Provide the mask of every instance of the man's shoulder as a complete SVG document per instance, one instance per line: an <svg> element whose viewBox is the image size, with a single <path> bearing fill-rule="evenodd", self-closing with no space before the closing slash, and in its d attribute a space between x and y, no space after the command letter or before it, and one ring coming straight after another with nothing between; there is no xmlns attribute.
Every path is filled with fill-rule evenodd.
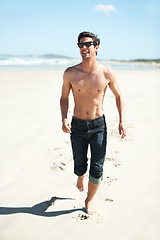
<svg viewBox="0 0 160 240"><path fill-rule="evenodd" d="M64 80L70 82L72 82L73 78L74 80L77 75L77 73L80 69L80 64L78 64L67 68L64 72Z"/></svg>
<svg viewBox="0 0 160 240"><path fill-rule="evenodd" d="M100 64L99 63L100 68L104 71L103 72L107 74L108 73L109 74L113 72L111 68L107 66Z"/></svg>
<svg viewBox="0 0 160 240"><path fill-rule="evenodd" d="M78 71L80 68L81 63L79 64L77 64L67 68L64 73L71 74L72 74Z"/></svg>
<svg viewBox="0 0 160 240"><path fill-rule="evenodd" d="M111 68L104 65L101 65L103 72L106 78L111 80L115 75L113 70Z"/></svg>

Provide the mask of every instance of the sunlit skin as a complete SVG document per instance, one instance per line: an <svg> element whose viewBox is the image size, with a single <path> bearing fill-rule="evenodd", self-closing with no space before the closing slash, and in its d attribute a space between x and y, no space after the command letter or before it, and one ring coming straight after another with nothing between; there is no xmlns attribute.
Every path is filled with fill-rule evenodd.
<svg viewBox="0 0 160 240"><path fill-rule="evenodd" d="M111 69L98 63L96 60L96 53L100 47L98 45L94 46L87 47L84 45L80 50L80 52L82 59L81 63L72 67L68 68L64 73L63 79L62 94L60 102L61 107L62 119L62 130L66 133L70 133L70 123L67 118L68 109L69 103L69 94L71 89L74 97L74 111L73 116L80 119L88 120L95 119L103 115L103 111L102 107L105 93L108 86L114 94L119 115L119 124L118 129L122 139L126 136L125 120L124 111L124 101L118 84L115 75ZM88 193L87 197L85 201L86 210L88 214L94 214L95 210L92 208L92 200L100 184L94 184L89 181L88 186ZM79 176L77 182L77 187L80 191L84 191L84 176ZM80 42L92 42L92 38L85 37L80 40Z"/></svg>

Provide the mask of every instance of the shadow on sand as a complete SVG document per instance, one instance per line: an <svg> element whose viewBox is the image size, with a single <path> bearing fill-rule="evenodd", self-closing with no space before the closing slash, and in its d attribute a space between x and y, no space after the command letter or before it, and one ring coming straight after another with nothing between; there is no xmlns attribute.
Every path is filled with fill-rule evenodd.
<svg viewBox="0 0 160 240"><path fill-rule="evenodd" d="M32 207L20 207L16 208L10 207L0 207L0 215L14 214L19 213L26 213L40 216L49 217L56 217L62 215L69 214L76 211L81 211L85 212L85 208L73 209L60 211L46 212L47 209L52 205L54 205L55 201L58 200L75 200L72 198L68 198L52 197L49 201L45 201L37 204Z"/></svg>

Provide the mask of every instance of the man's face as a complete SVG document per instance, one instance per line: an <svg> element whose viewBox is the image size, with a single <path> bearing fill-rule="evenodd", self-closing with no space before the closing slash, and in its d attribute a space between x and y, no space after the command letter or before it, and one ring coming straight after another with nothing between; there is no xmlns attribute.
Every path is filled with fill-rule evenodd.
<svg viewBox="0 0 160 240"><path fill-rule="evenodd" d="M82 46L84 47L80 48L80 53L83 59L88 59L92 57L93 56L95 56L97 51L99 47L98 45L94 46L93 44L89 47L88 47L84 45ZM88 37L85 37L81 39L80 42L81 43L89 42L93 42L92 38Z"/></svg>

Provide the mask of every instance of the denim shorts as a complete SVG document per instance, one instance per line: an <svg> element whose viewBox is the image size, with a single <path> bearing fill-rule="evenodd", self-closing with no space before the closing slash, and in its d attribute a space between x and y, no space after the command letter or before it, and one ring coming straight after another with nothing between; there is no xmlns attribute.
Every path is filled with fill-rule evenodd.
<svg viewBox="0 0 160 240"><path fill-rule="evenodd" d="M103 166L105 158L106 153L107 137L107 128L104 114L103 116L92 120L84 120L73 117L72 116L71 129L71 133L70 135L72 147L74 163L74 173L79 176L81 176L85 174L87 170L88 162L87 155L88 147L90 144L91 156L89 175L89 179L92 183L96 184L100 183L103 178Z"/></svg>

